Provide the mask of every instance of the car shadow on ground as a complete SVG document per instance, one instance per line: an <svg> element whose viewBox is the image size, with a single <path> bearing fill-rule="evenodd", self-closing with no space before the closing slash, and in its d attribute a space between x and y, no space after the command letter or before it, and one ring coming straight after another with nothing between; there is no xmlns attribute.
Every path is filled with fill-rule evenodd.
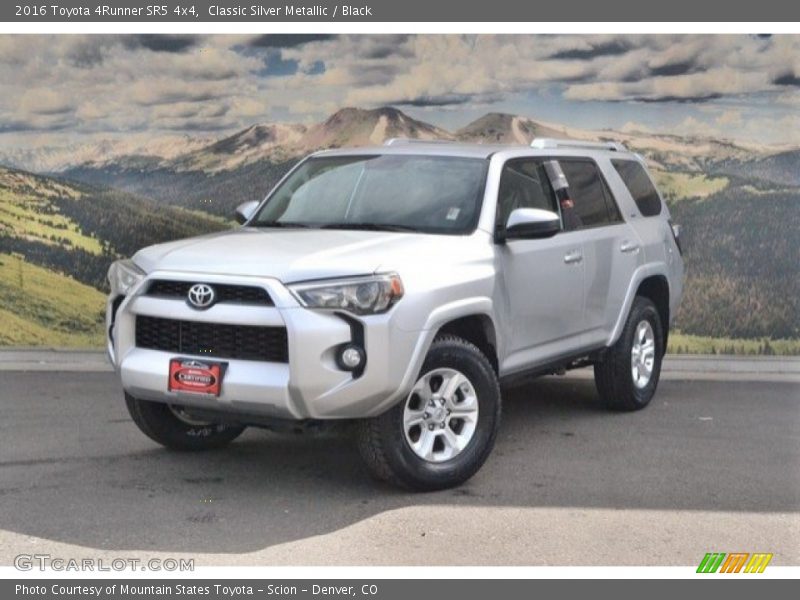
<svg viewBox="0 0 800 600"><path fill-rule="evenodd" d="M201 553L241 553L332 532L389 510L424 505L611 508L776 512L797 511L800 506L798 477L798 423L797 411L770 410L790 398L797 387L777 383L757 410L752 403L766 393L764 384L664 381L652 406L636 414L609 413L600 406L592 380L548 378L506 389L502 430L492 456L476 477L458 489L426 494L407 493L371 479L363 467L351 438L343 431L312 435L279 434L251 429L226 450L203 453L175 453L158 448L137 431L119 402L106 397L120 392L109 374L75 374L58 393L38 390L35 376L11 384L35 400L30 410L14 405L2 426L0 473L0 529L44 539L103 550L141 550Z"/></svg>

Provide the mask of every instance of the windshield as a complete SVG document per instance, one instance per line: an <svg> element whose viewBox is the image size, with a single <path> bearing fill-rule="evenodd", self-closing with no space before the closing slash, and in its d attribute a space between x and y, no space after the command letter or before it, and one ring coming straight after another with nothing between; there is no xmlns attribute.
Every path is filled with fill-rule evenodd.
<svg viewBox="0 0 800 600"><path fill-rule="evenodd" d="M270 196L267 202L248 224L257 227L305 227L391 230L457 234L469 232L476 226L488 161L474 158L408 155L354 155L342 157L317 157L303 162Z"/></svg>

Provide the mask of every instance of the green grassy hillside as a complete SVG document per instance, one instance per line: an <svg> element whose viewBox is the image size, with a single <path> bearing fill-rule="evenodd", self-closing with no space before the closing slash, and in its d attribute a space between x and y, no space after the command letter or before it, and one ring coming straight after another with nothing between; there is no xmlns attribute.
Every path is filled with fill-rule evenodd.
<svg viewBox="0 0 800 600"><path fill-rule="evenodd" d="M151 244L220 230L230 226L231 222L208 214L159 204L129 193L103 187L70 182L7 168L0 167L0 252L20 254L29 262L68 276L98 289L104 289L106 272L111 261L120 256L129 256L141 248Z"/></svg>
<svg viewBox="0 0 800 600"><path fill-rule="evenodd" d="M727 177L710 177L700 173L653 170L652 173L660 190L668 203L695 198L704 198L724 190L730 184Z"/></svg>
<svg viewBox="0 0 800 600"><path fill-rule="evenodd" d="M31 264L19 256L0 254L0 323L0 346L102 347L103 343L103 315L105 295L92 287L80 283L71 278Z"/></svg>
<svg viewBox="0 0 800 600"><path fill-rule="evenodd" d="M761 339L749 339L688 335L677 331L669 333L668 352L674 354L696 354L754 356L769 356L773 355L790 356L800 356L800 339L783 339L771 340L767 338Z"/></svg>
<svg viewBox="0 0 800 600"><path fill-rule="evenodd" d="M226 228L231 222L206 214L175 207L165 207L125 192L84 184L78 184L7 168L0 167L0 346L35 346L100 347L103 342L103 313L107 270L110 263L120 256L129 256L142 247L158 242L196 235Z"/></svg>
<svg viewBox="0 0 800 600"><path fill-rule="evenodd" d="M68 247L83 250L92 254L101 254L103 249L98 239L84 234L79 224L60 212L58 204L60 199L67 198L71 201L81 202L83 194L76 188L63 185L53 180L47 180L24 172L0 169L0 235L38 241L48 245Z"/></svg>

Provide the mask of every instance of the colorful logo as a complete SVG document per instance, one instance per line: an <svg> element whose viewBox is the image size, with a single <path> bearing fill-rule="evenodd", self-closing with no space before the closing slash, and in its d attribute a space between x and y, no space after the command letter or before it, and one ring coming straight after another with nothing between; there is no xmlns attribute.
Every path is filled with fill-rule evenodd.
<svg viewBox="0 0 800 600"><path fill-rule="evenodd" d="M773 557L773 553L707 553L700 563L697 569L696 573L763 573Z"/></svg>

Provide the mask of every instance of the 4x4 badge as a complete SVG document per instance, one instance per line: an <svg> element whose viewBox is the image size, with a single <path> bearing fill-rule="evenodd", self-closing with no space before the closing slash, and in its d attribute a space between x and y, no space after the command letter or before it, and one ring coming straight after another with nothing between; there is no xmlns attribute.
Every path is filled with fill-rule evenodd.
<svg viewBox="0 0 800 600"><path fill-rule="evenodd" d="M207 284L199 283L193 285L189 290L187 296L188 303L193 307L199 309L207 309L216 301L216 293L213 287Z"/></svg>

